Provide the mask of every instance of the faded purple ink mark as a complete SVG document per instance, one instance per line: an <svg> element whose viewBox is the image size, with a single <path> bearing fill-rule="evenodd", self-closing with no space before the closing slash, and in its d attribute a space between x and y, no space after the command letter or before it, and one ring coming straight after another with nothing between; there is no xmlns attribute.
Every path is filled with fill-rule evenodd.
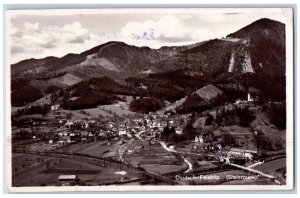
<svg viewBox="0 0 300 198"><path fill-rule="evenodd" d="M146 40L155 39L155 30L153 28L149 28L149 29L150 30L139 33L132 33L132 39L133 39L137 40L142 39Z"/></svg>

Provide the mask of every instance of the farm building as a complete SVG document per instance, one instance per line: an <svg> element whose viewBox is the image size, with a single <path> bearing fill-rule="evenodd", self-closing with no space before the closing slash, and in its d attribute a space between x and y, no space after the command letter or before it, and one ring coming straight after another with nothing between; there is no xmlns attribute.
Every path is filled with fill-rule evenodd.
<svg viewBox="0 0 300 198"><path fill-rule="evenodd" d="M60 105L58 104L54 104L56 105L52 105L51 108L52 111L57 111L59 109Z"/></svg>
<svg viewBox="0 0 300 198"><path fill-rule="evenodd" d="M257 155L257 150L251 150L243 149L235 148L231 148L229 152L231 154L241 155L247 158L252 159L253 159L253 156L256 155Z"/></svg>
<svg viewBox="0 0 300 198"><path fill-rule="evenodd" d="M78 178L76 175L60 175L58 178L59 182L63 184L70 183L74 183L78 182L79 179Z"/></svg>
<svg viewBox="0 0 300 198"><path fill-rule="evenodd" d="M125 128L119 128L118 133L120 135L126 135L127 132Z"/></svg>

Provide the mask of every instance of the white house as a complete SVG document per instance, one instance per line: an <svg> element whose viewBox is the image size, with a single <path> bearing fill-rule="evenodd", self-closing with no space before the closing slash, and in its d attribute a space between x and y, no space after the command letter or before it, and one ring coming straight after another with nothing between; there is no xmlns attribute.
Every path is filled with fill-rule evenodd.
<svg viewBox="0 0 300 198"><path fill-rule="evenodd" d="M56 104L51 106L51 110L54 111L58 110L60 106L59 104Z"/></svg>
<svg viewBox="0 0 300 198"><path fill-rule="evenodd" d="M118 134L121 135L126 135L127 132L125 128L119 128Z"/></svg>
<svg viewBox="0 0 300 198"><path fill-rule="evenodd" d="M177 126L175 131L177 135L178 134L181 135L183 131L183 129L178 127Z"/></svg>
<svg viewBox="0 0 300 198"><path fill-rule="evenodd" d="M61 183L65 183L76 182L78 179L76 175L60 175L58 178L59 182Z"/></svg>
<svg viewBox="0 0 300 198"><path fill-rule="evenodd" d="M65 126L71 127L69 126L74 125L73 121L67 120L66 124L65 122Z"/></svg>
<svg viewBox="0 0 300 198"><path fill-rule="evenodd" d="M128 150L127 153L129 153L129 154L134 152L132 151L134 150Z"/></svg>
<svg viewBox="0 0 300 198"><path fill-rule="evenodd" d="M203 143L204 141L203 137L201 136L199 136L198 141L199 139L199 143Z"/></svg>
<svg viewBox="0 0 300 198"><path fill-rule="evenodd" d="M132 138L132 135L129 133L127 133L127 137L130 138Z"/></svg>
<svg viewBox="0 0 300 198"><path fill-rule="evenodd" d="M195 138L195 142L199 143L203 143L204 141L203 137L200 135L201 136L196 136Z"/></svg>
<svg viewBox="0 0 300 198"><path fill-rule="evenodd" d="M248 102L253 102L254 100L251 96L250 92L248 92L247 99Z"/></svg>
<svg viewBox="0 0 300 198"><path fill-rule="evenodd" d="M253 155L258 153L257 152L256 150L238 149L240 148L231 148L229 152L229 154L235 154L242 155L247 158L252 159L253 159Z"/></svg>
<svg viewBox="0 0 300 198"><path fill-rule="evenodd" d="M88 135L89 137L93 137L93 135L90 131Z"/></svg>
<svg viewBox="0 0 300 198"><path fill-rule="evenodd" d="M115 127L114 126L114 123L110 122L108 127L111 128Z"/></svg>

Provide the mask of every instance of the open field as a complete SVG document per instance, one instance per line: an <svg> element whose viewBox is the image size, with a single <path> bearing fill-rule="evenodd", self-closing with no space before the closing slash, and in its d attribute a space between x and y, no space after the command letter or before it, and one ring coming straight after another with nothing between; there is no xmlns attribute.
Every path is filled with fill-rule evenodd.
<svg viewBox="0 0 300 198"><path fill-rule="evenodd" d="M19 164L20 164L27 159L32 163L32 165L25 167L24 170L15 171L13 174L13 186L41 186L45 184L50 185L59 185L58 176L62 174L79 173L75 175L77 175L81 182L81 184L90 185L100 185L105 183L109 183L118 182L129 179L137 178L139 176L131 172L127 172L118 167L114 166L105 166L104 168L102 163L101 166L88 163L84 161L72 160L70 159L52 158L40 156L36 156L27 154L14 154L13 163L13 167L17 168ZM37 157L41 159L38 164ZM119 171L123 171L123 173L119 175ZM90 172L93 171L93 174Z"/></svg>
<svg viewBox="0 0 300 198"><path fill-rule="evenodd" d="M97 108L84 109L80 110L76 110L74 111L78 113L83 111L87 113L87 115L92 117L94 118L98 118L99 116L100 115L104 117L113 117L113 114L106 111L101 107L97 107Z"/></svg>
<svg viewBox="0 0 300 198"><path fill-rule="evenodd" d="M90 155L95 156L114 158L118 160L123 160L122 154L123 155L127 149L128 144L127 142L119 141L115 140L108 143L107 141L96 142L84 143L79 143L71 145L60 150L62 151L72 153L81 153ZM130 141L131 140L127 141L130 142Z"/></svg>
<svg viewBox="0 0 300 198"><path fill-rule="evenodd" d="M123 102L117 102L119 103L109 105L105 105L99 106L96 108L85 109L79 110L70 111L71 113L75 111L74 116L78 117L81 113L79 113L83 111L87 113L84 117L91 118L98 118L99 116L99 115L103 117L112 117L116 115L119 116L135 115L135 112L129 111L128 109L128 105L127 105ZM79 114L76 114L77 113Z"/></svg>
<svg viewBox="0 0 300 198"><path fill-rule="evenodd" d="M133 115L136 113L129 110L129 103L127 102L121 102L119 101L118 103L109 105L104 105L100 107L100 109L110 113L113 114L115 114L119 116Z"/></svg>
<svg viewBox="0 0 300 198"><path fill-rule="evenodd" d="M79 113L85 111L87 114L88 115L95 118L96 118L100 117L98 116L105 117L122 116L135 115L136 113L129 110L129 106L131 101L132 101L132 97L131 96L117 95L127 101L125 102L119 101L116 103L108 105L102 105L95 108L86 109L78 110L73 111Z"/></svg>
<svg viewBox="0 0 300 198"><path fill-rule="evenodd" d="M42 126L37 126L39 127L34 127L34 130L39 133L54 133L66 131L69 131L69 129L64 127L58 127L54 126L56 127ZM27 127L22 127L24 128L13 128L12 131L12 135L16 135L15 134L20 132L20 130L25 130L29 132L32 132L32 129Z"/></svg>
<svg viewBox="0 0 300 198"><path fill-rule="evenodd" d="M235 125L232 126L220 127L221 130L226 131L234 137L236 141L237 145L241 146L243 148L252 150L256 150L257 148L255 140L252 132L247 128ZM219 135L221 134L220 132L222 131L214 131L214 133Z"/></svg>
<svg viewBox="0 0 300 198"><path fill-rule="evenodd" d="M13 173L17 172L21 170L25 170L26 168L35 166L50 159L49 157L42 156L38 156L29 154L15 153L13 153L12 156L12 171Z"/></svg>
<svg viewBox="0 0 300 198"><path fill-rule="evenodd" d="M55 78L51 79L50 82L54 84L61 84L69 86L69 85L73 85L83 80L81 78L71 74L65 74L65 75Z"/></svg>
<svg viewBox="0 0 300 198"><path fill-rule="evenodd" d="M160 144L159 143L151 144L137 140L134 140L130 146L128 146L128 150L130 149L131 151L129 154L128 152L125 154L125 158L127 162L135 166L139 166L150 172L161 174L162 174L170 172L179 171L183 169L183 163L173 155L169 152L162 148Z"/></svg>
<svg viewBox="0 0 300 198"><path fill-rule="evenodd" d="M183 165L179 166L181 165L168 165L152 164L144 164L140 166L142 167L146 170L153 173L159 174L163 174L173 172L180 171L184 169Z"/></svg>
<svg viewBox="0 0 300 198"><path fill-rule="evenodd" d="M254 111L256 118L250 125L256 129L262 130L266 135L277 135L281 137L285 140L286 138L286 130L281 130L277 129L274 125L271 124L267 116L263 112L259 111ZM278 116L280 116L279 114Z"/></svg>
<svg viewBox="0 0 300 198"><path fill-rule="evenodd" d="M81 113L79 112L81 111L69 110L59 110L55 111L52 111L46 115L48 116L52 116L56 118L58 118L70 116L69 120L73 120L71 121L82 119L92 119L93 117L89 115Z"/></svg>
<svg viewBox="0 0 300 198"><path fill-rule="evenodd" d="M90 154L96 156L101 156L101 155L109 150L109 146L107 145L107 141L102 141L104 142L96 142L84 143L80 142L69 146L61 149L61 151L65 152L74 153L81 153Z"/></svg>
<svg viewBox="0 0 300 198"><path fill-rule="evenodd" d="M286 167L286 158L282 158L278 159L270 161L264 163L254 167L254 169L261 171L268 174L273 174L277 171L275 170L281 169Z"/></svg>

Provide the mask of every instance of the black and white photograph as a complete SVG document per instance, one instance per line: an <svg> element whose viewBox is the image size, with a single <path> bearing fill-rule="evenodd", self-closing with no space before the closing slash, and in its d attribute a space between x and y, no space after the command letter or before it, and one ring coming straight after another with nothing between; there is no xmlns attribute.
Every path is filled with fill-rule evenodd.
<svg viewBox="0 0 300 198"><path fill-rule="evenodd" d="M203 190L207 189L276 190L288 190L293 188L294 175L293 82L293 9L289 8L169 8L63 9L6 10L7 66L8 107L7 163L9 191L15 192L124 190Z"/></svg>

